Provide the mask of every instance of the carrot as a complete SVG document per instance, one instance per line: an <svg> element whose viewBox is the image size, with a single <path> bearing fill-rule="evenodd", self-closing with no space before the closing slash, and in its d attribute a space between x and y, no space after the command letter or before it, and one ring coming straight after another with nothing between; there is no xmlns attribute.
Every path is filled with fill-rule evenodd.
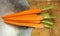
<svg viewBox="0 0 60 36"><path fill-rule="evenodd" d="M38 20L5 20L8 21L12 21L24 23L40 23L42 21Z"/></svg>
<svg viewBox="0 0 60 36"><path fill-rule="evenodd" d="M30 23L23 23L12 21L7 21L5 20L4 22L14 25L18 26L22 26L31 27L40 28L44 28L44 24L42 23L38 24Z"/></svg>
<svg viewBox="0 0 60 36"><path fill-rule="evenodd" d="M11 17L21 15L33 14L41 13L42 11L47 10L53 8L53 6L48 6L47 8L43 8L43 9L40 8L32 9L24 11L23 11L16 13L5 16L2 17Z"/></svg>
<svg viewBox="0 0 60 36"><path fill-rule="evenodd" d="M16 13L5 16L2 17L11 17L21 15L33 14L41 13L42 9L38 8L34 9L32 9L24 11L23 11Z"/></svg>
<svg viewBox="0 0 60 36"><path fill-rule="evenodd" d="M29 14L27 15L23 15L13 16L16 17L26 17L24 16L28 17L39 16L36 14ZM13 18L11 17L1 17L4 18Z"/></svg>
<svg viewBox="0 0 60 36"><path fill-rule="evenodd" d="M26 17L19 17L7 18L2 18L5 20L43 20L44 18L44 16L35 16L31 17L33 16L29 17L25 16Z"/></svg>
<svg viewBox="0 0 60 36"><path fill-rule="evenodd" d="M27 14L29 15L24 15L20 16L20 15L14 17L33 17L38 16L37 14L29 14L31 15ZM13 17L9 17L12 18L13 18Z"/></svg>

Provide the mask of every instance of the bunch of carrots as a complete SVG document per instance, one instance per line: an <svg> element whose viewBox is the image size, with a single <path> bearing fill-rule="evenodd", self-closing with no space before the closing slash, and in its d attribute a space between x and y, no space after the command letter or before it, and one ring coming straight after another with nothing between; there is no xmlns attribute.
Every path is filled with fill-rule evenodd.
<svg viewBox="0 0 60 36"><path fill-rule="evenodd" d="M52 28L54 23L50 20L54 18L56 17L49 15L49 13L43 13L41 12L52 8L54 7L50 6L48 7L43 9L39 8L27 10L25 11L23 11L16 13L8 15L1 17L3 18L5 23L7 23L18 26L22 26L29 27L42 28L47 27ZM49 20L47 20L48 18Z"/></svg>

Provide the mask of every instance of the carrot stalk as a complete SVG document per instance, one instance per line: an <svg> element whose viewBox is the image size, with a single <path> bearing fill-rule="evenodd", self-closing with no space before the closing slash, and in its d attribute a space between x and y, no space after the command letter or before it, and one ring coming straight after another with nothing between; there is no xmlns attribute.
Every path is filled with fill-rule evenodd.
<svg viewBox="0 0 60 36"><path fill-rule="evenodd" d="M51 21L44 20L42 21L41 22L51 25L55 24Z"/></svg>
<svg viewBox="0 0 60 36"><path fill-rule="evenodd" d="M57 18L54 16L52 16L48 13L42 13L44 14L40 14L40 16L44 16L45 19L52 18Z"/></svg>
<svg viewBox="0 0 60 36"><path fill-rule="evenodd" d="M53 28L54 26L53 25L45 24L45 27L49 28Z"/></svg>
<svg viewBox="0 0 60 36"><path fill-rule="evenodd" d="M48 7L41 9L45 11L46 10L52 9L54 7L50 5Z"/></svg>
<svg viewBox="0 0 60 36"><path fill-rule="evenodd" d="M42 23L38 24L30 23L23 23L12 21L3 21L5 22L13 25L20 26L32 27L39 28L44 28L44 24Z"/></svg>

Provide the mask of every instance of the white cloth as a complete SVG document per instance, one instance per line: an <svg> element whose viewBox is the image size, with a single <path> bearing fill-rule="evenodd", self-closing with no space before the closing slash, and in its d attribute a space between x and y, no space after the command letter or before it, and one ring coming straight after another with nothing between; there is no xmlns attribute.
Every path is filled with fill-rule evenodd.
<svg viewBox="0 0 60 36"><path fill-rule="evenodd" d="M0 17L0 26L1 24L0 28L1 32L0 31L1 34L0 35L3 36L17 36L18 31L19 29L15 26L14 26L4 23L3 19ZM11 4L7 4L9 3L3 0L1 0L0 5L0 16L3 16L9 14L14 13L13 8ZM3 4L3 2L4 2L4 3Z"/></svg>
<svg viewBox="0 0 60 36"><path fill-rule="evenodd" d="M16 26L10 25L6 23L4 23L3 19L0 17L0 36L31 36L31 34L32 28L20 28ZM0 0L0 16L2 16L9 14L14 13L13 9L13 5L11 5L11 4L6 1L8 0Z"/></svg>

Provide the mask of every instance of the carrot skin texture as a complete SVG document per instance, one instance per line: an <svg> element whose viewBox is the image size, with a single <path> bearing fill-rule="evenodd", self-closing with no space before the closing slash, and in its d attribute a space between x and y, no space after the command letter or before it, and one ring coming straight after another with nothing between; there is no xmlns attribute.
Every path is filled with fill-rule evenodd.
<svg viewBox="0 0 60 36"><path fill-rule="evenodd" d="M38 8L34 9L32 9L24 11L19 12L14 14L6 15L8 16L2 16L5 17L12 17L16 16L21 15L33 14L41 13L42 9Z"/></svg>
<svg viewBox="0 0 60 36"><path fill-rule="evenodd" d="M5 20L43 20L44 18L44 16L38 16L28 17L24 16L26 17L18 17L6 18L2 18Z"/></svg>
<svg viewBox="0 0 60 36"><path fill-rule="evenodd" d="M13 21L23 23L33 23L37 24L41 22L40 20L5 20L8 21Z"/></svg>
<svg viewBox="0 0 60 36"><path fill-rule="evenodd" d="M21 26L31 27L38 28L44 28L44 24L42 23L38 24L30 23L21 23L13 21L6 21L6 20L3 22L8 23L12 25Z"/></svg>

